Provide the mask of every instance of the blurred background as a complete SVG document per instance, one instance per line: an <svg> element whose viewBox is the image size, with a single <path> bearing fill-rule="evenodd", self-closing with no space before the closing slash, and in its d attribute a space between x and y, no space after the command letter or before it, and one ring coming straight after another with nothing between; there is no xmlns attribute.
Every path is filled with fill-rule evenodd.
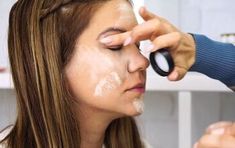
<svg viewBox="0 0 235 148"><path fill-rule="evenodd" d="M209 78L204 75L196 73L190 73L182 80L178 82L171 82L157 75L150 67L148 70L147 91L145 98L145 110L144 114L137 118L144 138L155 148L190 148L195 141L203 134L205 129L210 124L222 120L235 120L235 95L225 85L218 81ZM234 39L235 27L235 0L146 0L134 0L136 12L140 6L144 5L158 15L164 17L183 31L193 33L204 34L215 40L232 43L235 43ZM15 95L8 64L7 45L7 31L9 11L15 0L2 0L0 3L0 64L0 130L10 124L13 124L16 116L15 101ZM147 46L148 43L144 43L143 47Z"/></svg>

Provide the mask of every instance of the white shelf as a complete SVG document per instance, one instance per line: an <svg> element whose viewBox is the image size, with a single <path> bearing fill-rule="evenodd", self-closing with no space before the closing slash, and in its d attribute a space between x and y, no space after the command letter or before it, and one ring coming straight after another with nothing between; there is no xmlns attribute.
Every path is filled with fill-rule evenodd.
<svg viewBox="0 0 235 148"><path fill-rule="evenodd" d="M147 90L152 91L195 91L204 91L223 92L231 92L231 90L225 85L219 81L217 80L212 79L204 75L200 74L189 74L185 76L182 80L176 82L172 82L170 81L166 78L161 77L156 74L152 75L148 75L147 78Z"/></svg>

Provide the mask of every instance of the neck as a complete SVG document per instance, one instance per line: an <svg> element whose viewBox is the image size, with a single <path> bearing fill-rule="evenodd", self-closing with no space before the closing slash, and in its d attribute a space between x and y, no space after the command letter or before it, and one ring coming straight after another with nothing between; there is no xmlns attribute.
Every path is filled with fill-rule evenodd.
<svg viewBox="0 0 235 148"><path fill-rule="evenodd" d="M81 148L85 148L89 147L96 148L101 148L104 142L105 134L106 129L113 119L109 114L93 108L87 106L81 105L79 105L79 111L77 111L78 116L79 126L81 138Z"/></svg>

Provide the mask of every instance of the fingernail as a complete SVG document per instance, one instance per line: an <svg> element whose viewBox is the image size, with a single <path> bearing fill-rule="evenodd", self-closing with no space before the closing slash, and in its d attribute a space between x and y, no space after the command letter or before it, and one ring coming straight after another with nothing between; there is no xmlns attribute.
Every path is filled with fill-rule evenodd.
<svg viewBox="0 0 235 148"><path fill-rule="evenodd" d="M125 41L123 45L124 46L126 46L130 44L132 40L131 36L130 38L129 36Z"/></svg>
<svg viewBox="0 0 235 148"><path fill-rule="evenodd" d="M177 72L173 72L172 77L175 81L178 77L178 73Z"/></svg>
<svg viewBox="0 0 235 148"><path fill-rule="evenodd" d="M218 128L217 125L218 124L213 124L208 127L209 130L214 130L212 129Z"/></svg>
<svg viewBox="0 0 235 148"><path fill-rule="evenodd" d="M223 135L225 132L226 131L222 128L218 129L216 129L211 131L211 134L216 135Z"/></svg>
<svg viewBox="0 0 235 148"><path fill-rule="evenodd" d="M104 38L100 39L100 42L104 44L110 44L112 41L113 40L109 37Z"/></svg>
<svg viewBox="0 0 235 148"><path fill-rule="evenodd" d="M207 128L207 130L211 130L220 128L228 126L231 126L232 124L232 122L230 121L221 121L223 122L219 122L211 125Z"/></svg>
<svg viewBox="0 0 235 148"><path fill-rule="evenodd" d="M145 10L145 7L143 6L140 7L140 11L142 14Z"/></svg>

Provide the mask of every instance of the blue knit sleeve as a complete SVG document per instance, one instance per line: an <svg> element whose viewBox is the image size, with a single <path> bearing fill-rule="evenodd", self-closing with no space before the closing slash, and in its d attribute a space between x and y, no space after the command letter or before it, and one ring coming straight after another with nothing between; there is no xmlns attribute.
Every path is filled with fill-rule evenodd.
<svg viewBox="0 0 235 148"><path fill-rule="evenodd" d="M235 46L232 44L217 42L210 39L203 35L199 35L193 34L194 40L195 38L196 48L196 59L195 64L191 67L190 71L194 71L202 73L210 77L211 78L219 80L228 86L235 86Z"/></svg>

